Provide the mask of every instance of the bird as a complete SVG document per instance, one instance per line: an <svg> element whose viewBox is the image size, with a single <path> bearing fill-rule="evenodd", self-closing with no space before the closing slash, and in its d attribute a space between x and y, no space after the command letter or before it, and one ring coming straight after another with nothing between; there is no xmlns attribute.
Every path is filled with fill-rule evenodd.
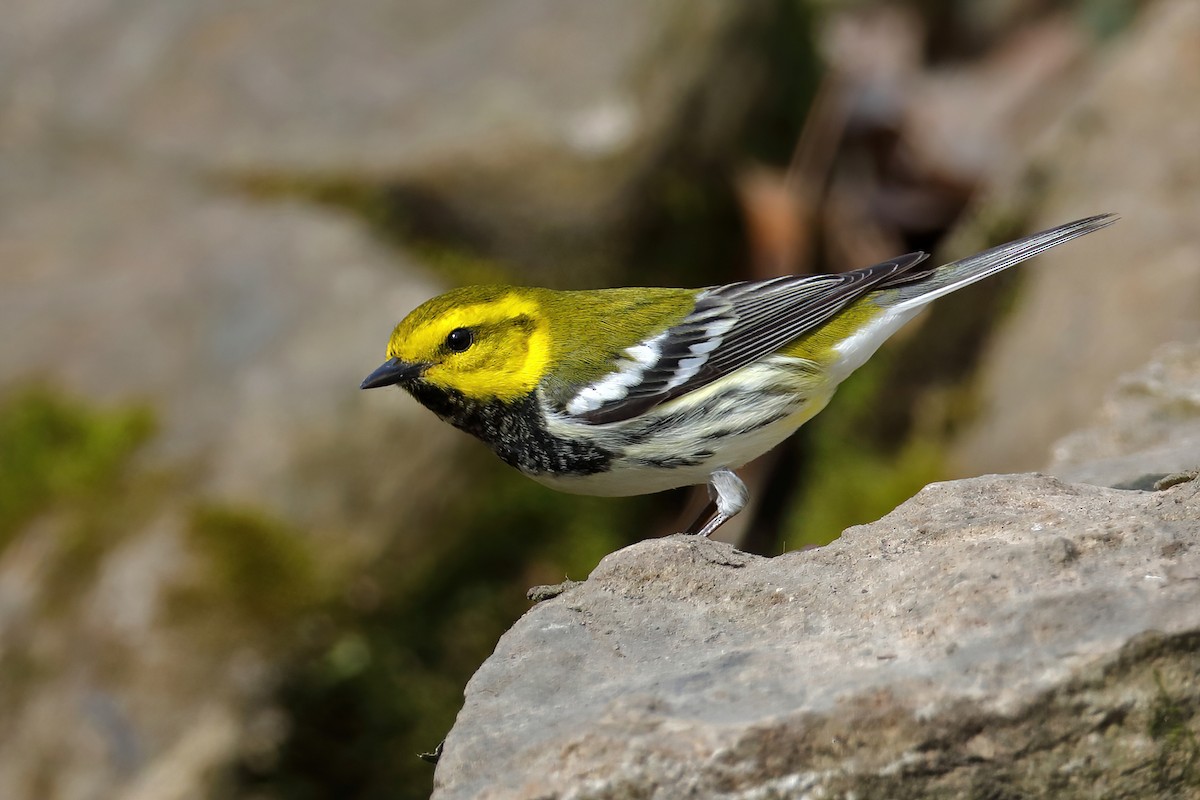
<svg viewBox="0 0 1200 800"><path fill-rule="evenodd" d="M402 319L390 335L384 363L362 380L362 390L397 385L443 420L483 441L505 462L552 489L584 495L630 496L707 483L711 503L687 532L707 537L746 506L749 491L734 471L784 441L826 406L838 386L930 302L1118 220L1115 214L1099 214L1057 226L933 268L924 252L914 252L860 269L840 273L787 276L694 289L634 287L569 291L501 285L459 287L426 301Z"/></svg>

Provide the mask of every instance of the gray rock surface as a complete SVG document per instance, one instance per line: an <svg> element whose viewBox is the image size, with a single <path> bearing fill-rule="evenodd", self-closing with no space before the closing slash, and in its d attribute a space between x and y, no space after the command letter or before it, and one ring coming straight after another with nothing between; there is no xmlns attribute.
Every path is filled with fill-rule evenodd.
<svg viewBox="0 0 1200 800"><path fill-rule="evenodd" d="M682 131L700 148L717 153L738 128L762 81L763 59L746 27L770 25L772 2L645 0L452 0L357 0L335 4L312 0L251 4L230 0L162 4L151 0L5 2L0 49L0 138L66 136L175 159L204 169L301 187L310 182L390 187L418 196L501 251L536 261L542 245L574 236L601 247L619 219L638 204L640 180Z"/></svg>
<svg viewBox="0 0 1200 800"><path fill-rule="evenodd" d="M1152 489L1155 483L1172 475L1200 469L1200 343L1173 343L1160 349L1149 365L1123 377L1107 396L1095 424L1066 437L1055 446L1048 471L1066 480L1123 488Z"/></svg>
<svg viewBox="0 0 1200 800"><path fill-rule="evenodd" d="M882 520L849 530L827 547L761 559L724 544L680 536L638 544L606 557L586 581L533 608L504 638L467 687L466 701L437 770L437 798L585 798L1046 797L1192 797L1200 795L1200 479L1193 470L1158 491L1107 488L1090 483L1153 484L1165 474L1200 467L1200 349L1200 343L1164 346L1149 365L1119 380L1095 424L1062 440L1053 469L1084 484L1042 475L996 475L931 485Z"/></svg>
<svg viewBox="0 0 1200 800"><path fill-rule="evenodd" d="M436 290L412 263L380 246L353 220L302 204L256 202L140 161L31 153L0 160L0 398L40 383L97 408L145 405L156 419L156 435L105 506L90 512L50 508L0 546L0 795L9 798L160 800L205 797L238 754L276 747L285 727L269 703L291 642L315 602L344 586L391 541L398 516L419 515L451 463L443 457L466 440L393 394L358 392L357 382L381 360L386 335L397 317ZM233 530L264 561L237 575L249 563L196 522L196 508L238 508Z"/></svg>
<svg viewBox="0 0 1200 800"><path fill-rule="evenodd" d="M1133 30L1107 54L1107 64L1083 90L1053 131L1028 146L1028 157L1019 170L990 191L977 220L1018 219L1034 230L1091 213L1118 212L1123 220L1106 232L1055 250L1022 271L1019 298L981 361L977 420L951 453L956 473L964 475L1036 469L1045 464L1051 445L1092 418L1105 392L1118 376L1145 363L1156 348L1170 341L1191 341L1200 336L1200 162L1195 155L1200 136L1200 71L1195 60L1200 32L1200 5L1190 0L1167 0L1147 6Z"/></svg>
<svg viewBox="0 0 1200 800"><path fill-rule="evenodd" d="M747 556L722 543L679 537L644 542L606 557L585 583L535 607L509 632L467 687L466 702L438 764L435 798L938 797L1022 796L1027 797L1183 797L1200 790L1196 712L1200 702L1200 480L1152 493L1069 484L1041 475L1012 475L933 484L881 521L849 530L829 547L765 558Z"/></svg>
<svg viewBox="0 0 1200 800"><path fill-rule="evenodd" d="M360 393L356 385L378 362L392 324L438 289L411 254L384 247L364 219L309 201L333 188L367 205L398 192L496 238L492 253L522 248L552 263L548 239L585 253L609 243L647 174L685 132L696 148L721 150L742 120L762 77L762 58L746 28L764 25L776 3L504 0L314 2L0 1L0 403L36 384L95 409L145 405L157 422L155 434L97 508L50 507L0 543L0 798L147 800L219 796L237 759L269 764L290 725L271 698L299 640L332 635L314 610L334 598L371 605L383 591L365 573L386 546L397 561L440 532L426 517L467 439L394 392ZM206 529L203 514L217 507L234 512Z"/></svg>
<svg viewBox="0 0 1200 800"><path fill-rule="evenodd" d="M389 393L358 393L358 381L382 360L386 337L398 318L438 290L413 262L379 244L354 220L298 203L265 203L191 183L186 175L121 160L36 155L0 160L0 260L0 392L38 379L99 404L140 402L151 406L159 424L150 454L157 465L187 466L194 491L227 501L252 503L299 525L353 527L369 539L397 511L395 486L419 487L431 453L454 447L455 433L428 424L429 414ZM404 440L411 460L395 458L397 440ZM361 496L353 509L344 504L348 486Z"/></svg>

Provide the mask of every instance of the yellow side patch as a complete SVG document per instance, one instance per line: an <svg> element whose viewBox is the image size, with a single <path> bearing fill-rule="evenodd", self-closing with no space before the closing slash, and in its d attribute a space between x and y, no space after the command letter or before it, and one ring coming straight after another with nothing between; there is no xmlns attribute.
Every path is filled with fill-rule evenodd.
<svg viewBox="0 0 1200 800"><path fill-rule="evenodd" d="M779 351L783 354L806 359L823 365L827 365L838 359L837 346L864 328L876 317L883 312L882 308L872 301L869 295L854 302L825 323L806 335L786 345Z"/></svg>

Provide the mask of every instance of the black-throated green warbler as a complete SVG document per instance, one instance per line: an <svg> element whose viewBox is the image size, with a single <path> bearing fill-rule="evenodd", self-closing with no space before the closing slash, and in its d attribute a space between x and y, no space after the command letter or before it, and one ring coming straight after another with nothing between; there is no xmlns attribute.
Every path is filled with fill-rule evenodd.
<svg viewBox="0 0 1200 800"><path fill-rule="evenodd" d="M698 289L634 288L571 291L505 286L474 286L453 290L424 303L399 323L388 342L387 361L363 381L362 389L398 384L441 418L483 440L506 462L549 487L573 493L613 496L635 495L708 482L713 508L691 530L706 537L745 506L747 490L732 470L773 448L821 410L842 381L869 358L883 342L930 301L1116 221L1115 215L1099 215L1063 225L939 267L925 267L925 253L914 253L859 270L837 274L787 277Z"/></svg>

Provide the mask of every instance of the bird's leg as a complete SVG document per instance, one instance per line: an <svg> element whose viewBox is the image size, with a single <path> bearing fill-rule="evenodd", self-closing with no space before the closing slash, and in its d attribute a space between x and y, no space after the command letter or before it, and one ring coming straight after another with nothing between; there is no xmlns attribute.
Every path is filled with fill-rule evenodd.
<svg viewBox="0 0 1200 800"><path fill-rule="evenodd" d="M707 537L744 508L748 500L748 491L745 485L732 470L722 466L710 475L708 487L711 500L699 517L689 528L687 533Z"/></svg>
<svg viewBox="0 0 1200 800"><path fill-rule="evenodd" d="M699 534L701 530L705 528L705 523L714 518L717 513L717 507L715 502L710 500L684 532L686 535L695 535Z"/></svg>

